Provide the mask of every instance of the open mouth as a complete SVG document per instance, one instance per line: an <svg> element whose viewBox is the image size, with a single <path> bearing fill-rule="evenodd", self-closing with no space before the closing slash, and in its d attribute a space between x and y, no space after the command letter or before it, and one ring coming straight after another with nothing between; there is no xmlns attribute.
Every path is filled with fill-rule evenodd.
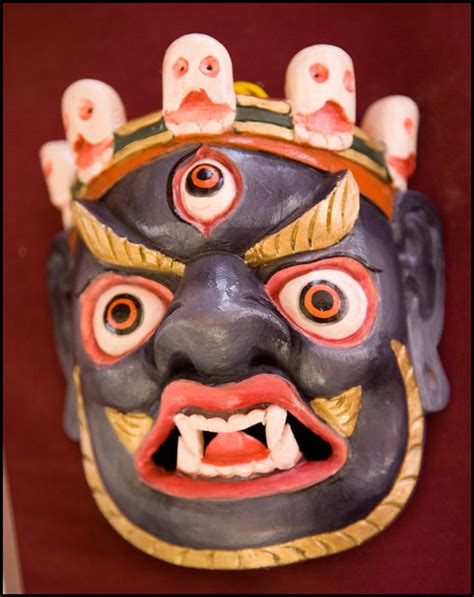
<svg viewBox="0 0 474 597"><path fill-rule="evenodd" d="M396 172L406 179L412 176L415 170L416 164L416 156L414 153L410 153L407 158L403 158L391 155L386 156L386 162L395 169Z"/></svg>
<svg viewBox="0 0 474 597"><path fill-rule="evenodd" d="M173 111L166 111L166 117L167 121L177 125L183 124L188 120L196 123L201 126L211 121L223 121L228 115L233 113L229 105L225 103L214 103L204 89L196 89L188 92L183 98L177 110Z"/></svg>
<svg viewBox="0 0 474 597"><path fill-rule="evenodd" d="M80 134L79 134L74 144L75 164L81 169L86 169L92 165L103 152L112 147L113 141L112 139L105 139L104 141L94 144L89 142Z"/></svg>
<svg viewBox="0 0 474 597"><path fill-rule="evenodd" d="M160 413L152 429L137 452L135 466L141 479L154 488L175 497L210 499L225 499L254 497L295 490L323 481L341 469L347 458L347 443L342 437L318 419L300 397L295 387L284 378L271 374L258 374L240 382L214 387L183 379L171 383L163 390Z"/></svg>

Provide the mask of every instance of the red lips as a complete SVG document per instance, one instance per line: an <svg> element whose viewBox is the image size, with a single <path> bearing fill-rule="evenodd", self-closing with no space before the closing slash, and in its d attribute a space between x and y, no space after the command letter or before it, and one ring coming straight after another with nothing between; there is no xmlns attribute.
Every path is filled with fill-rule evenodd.
<svg viewBox="0 0 474 597"><path fill-rule="evenodd" d="M349 449L345 440L317 418L302 400L294 386L284 378L271 374L259 374L239 382L213 387L187 380L181 380L170 383L163 391L159 415L152 429L138 451L135 460L135 468L143 481L157 490L172 496L193 499L241 499L297 490L320 482L336 473L346 462ZM171 472L155 465L152 458L174 428L174 416L187 406L217 413L231 413L262 404L279 406L295 417L315 434L331 445L332 453L326 461L301 462L289 470L275 471L263 477L241 480L211 480L187 477L181 473Z"/></svg>
<svg viewBox="0 0 474 597"><path fill-rule="evenodd" d="M310 114L297 114L294 119L295 123L301 123L307 130L317 132L324 134L331 134L339 132L352 132L352 126L343 108L337 102L327 101L322 108Z"/></svg>
<svg viewBox="0 0 474 597"><path fill-rule="evenodd" d="M79 134L74 144L75 161L77 166L81 169L85 169L91 166L103 152L110 148L113 143L113 139L110 138L96 144L89 143L83 136Z"/></svg>

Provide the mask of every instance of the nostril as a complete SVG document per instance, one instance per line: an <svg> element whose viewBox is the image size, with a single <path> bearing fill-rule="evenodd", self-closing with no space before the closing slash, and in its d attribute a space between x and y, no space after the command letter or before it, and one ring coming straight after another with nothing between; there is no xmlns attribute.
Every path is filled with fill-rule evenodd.
<svg viewBox="0 0 474 597"><path fill-rule="evenodd" d="M256 368L261 369L266 367L274 369L275 368L280 368L280 366L275 358L272 354L265 351L259 351L253 355L250 360L249 365L250 368Z"/></svg>
<svg viewBox="0 0 474 597"><path fill-rule="evenodd" d="M172 356L169 364L168 379L171 381L177 379L187 378L191 378L197 375L197 371L190 359L183 353L177 353Z"/></svg>

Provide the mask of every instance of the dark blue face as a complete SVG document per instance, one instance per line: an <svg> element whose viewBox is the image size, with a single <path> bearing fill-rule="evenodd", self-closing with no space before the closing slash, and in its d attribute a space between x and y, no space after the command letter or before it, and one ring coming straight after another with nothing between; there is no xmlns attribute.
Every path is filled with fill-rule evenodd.
<svg viewBox="0 0 474 597"><path fill-rule="evenodd" d="M406 391L391 344L393 339L406 343L406 318L398 259L388 218L362 196L357 222L343 239L324 249L292 253L255 267L244 260L245 253L263 238L283 228L326 199L338 178L295 162L262 153L215 147L209 171L179 183L187 196L176 202L176 176L186 177L195 167L198 146L187 146L129 174L89 210L119 234L185 263L183 276L99 262L79 240L75 253L72 314L74 343L72 360L79 368L87 422L99 472L108 494L127 519L151 534L169 543L195 548L234 549L270 545L341 528L366 516L389 492L405 454L407 438ZM215 179L216 162L234 177L234 199L224 198L223 214L204 227L197 215L200 200L211 206L213 193L201 193L200 183ZM332 407L337 400L350 410L351 423L342 411ZM226 178L216 191L218 195L228 182Z"/></svg>

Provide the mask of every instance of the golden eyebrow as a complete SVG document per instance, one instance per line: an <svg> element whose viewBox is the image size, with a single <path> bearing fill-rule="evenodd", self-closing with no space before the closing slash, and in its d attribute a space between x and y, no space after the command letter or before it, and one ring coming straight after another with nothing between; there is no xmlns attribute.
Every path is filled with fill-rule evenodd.
<svg viewBox="0 0 474 597"><path fill-rule="evenodd" d="M91 252L96 258L109 264L151 270L180 276L184 276L185 264L157 250L150 249L139 243L135 243L124 237L120 237L108 226L102 223L96 218L83 206L73 200L72 205L73 222L86 245Z"/></svg>
<svg viewBox="0 0 474 597"><path fill-rule="evenodd" d="M360 204L359 195L359 188L351 171L347 170L345 174L336 184L327 197L281 230L264 238L246 251L243 257L246 263L253 267L257 267L279 258L302 252L326 248L336 243L351 231L358 217Z"/></svg>

